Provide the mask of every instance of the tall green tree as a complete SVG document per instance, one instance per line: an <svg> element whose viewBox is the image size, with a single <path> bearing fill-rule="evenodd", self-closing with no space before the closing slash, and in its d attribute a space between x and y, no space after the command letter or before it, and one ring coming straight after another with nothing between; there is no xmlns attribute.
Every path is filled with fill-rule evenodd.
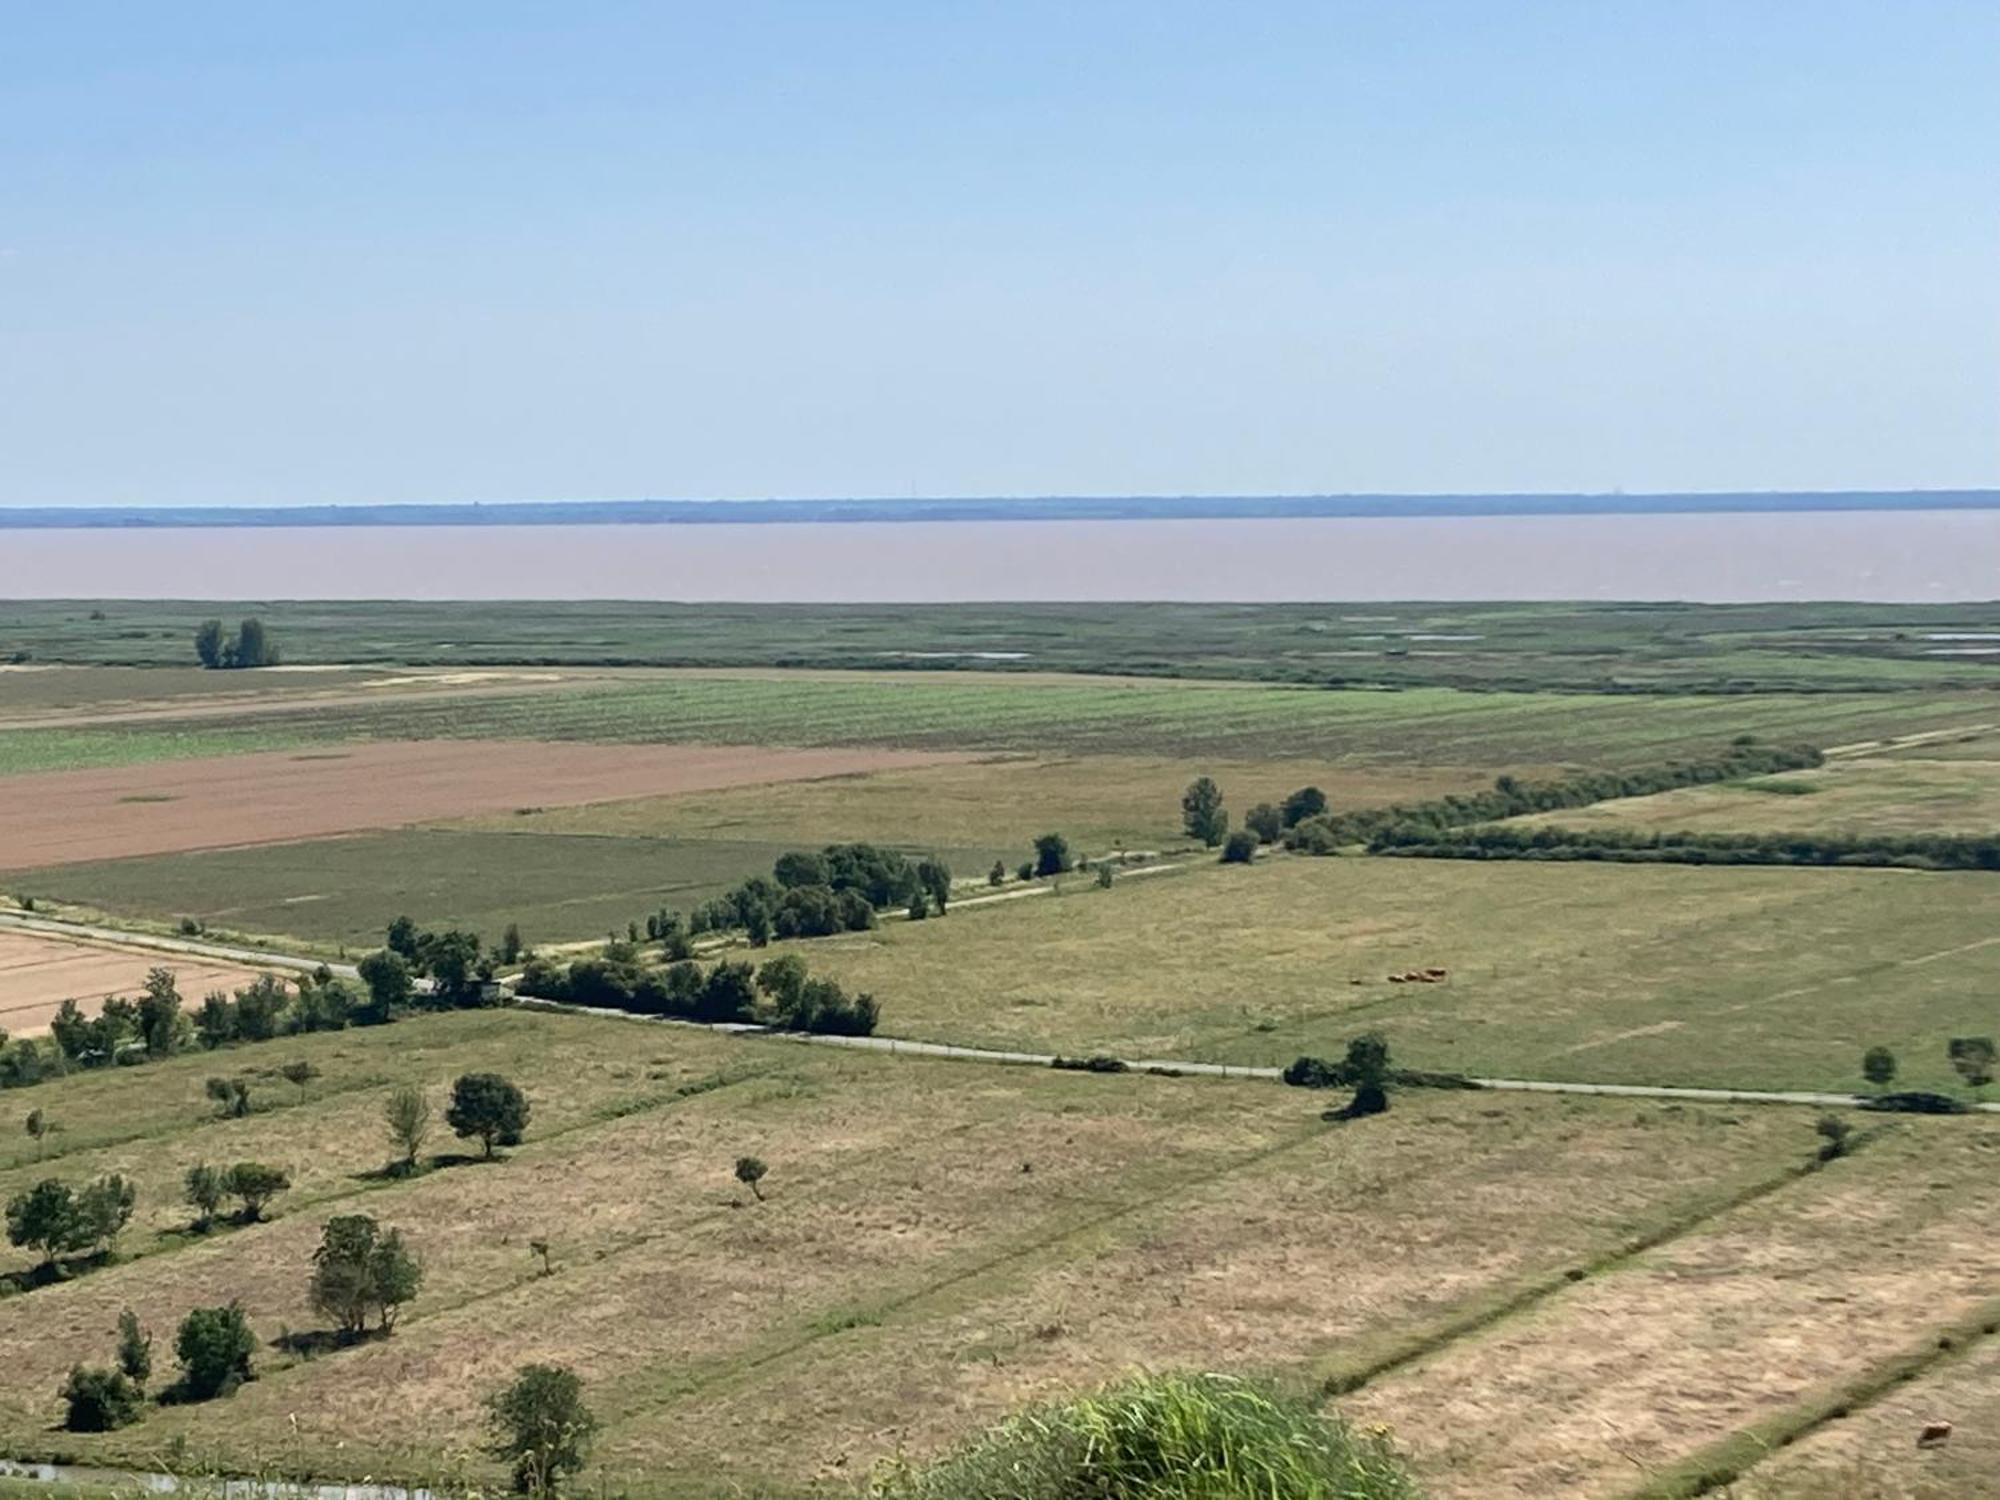
<svg viewBox="0 0 2000 1500"><path fill-rule="evenodd" d="M582 1398L581 1382L573 1371L561 1366L534 1364L523 1367L512 1384L489 1398L487 1404L492 1441L488 1451L510 1464L515 1488L522 1493L543 1497L555 1494L564 1479L582 1469L597 1423Z"/></svg>
<svg viewBox="0 0 2000 1500"><path fill-rule="evenodd" d="M195 633L194 645L199 663L203 668L216 669L224 665L226 642L222 622L218 619L209 619L202 622Z"/></svg>
<svg viewBox="0 0 2000 1500"><path fill-rule="evenodd" d="M179 1047L183 1029L181 998L177 990L174 972L164 967L155 967L148 971L143 995L138 1003L138 1021L140 1036L149 1057L156 1059L172 1055Z"/></svg>
<svg viewBox="0 0 2000 1500"><path fill-rule="evenodd" d="M421 1283L422 1269L395 1228L383 1229L372 1216L357 1214L333 1217L325 1225L320 1246L315 1250L307 1298L314 1309L333 1319L343 1338L358 1338L366 1332L371 1312L377 1319L381 1333L391 1332L399 1309L413 1299Z"/></svg>
<svg viewBox="0 0 2000 1500"><path fill-rule="evenodd" d="M447 1123L460 1138L480 1140L486 1158L491 1159L496 1145L511 1146L519 1144L530 1115L530 1105L522 1091L510 1081L494 1072L462 1075L454 1083L446 1115Z"/></svg>
<svg viewBox="0 0 2000 1500"><path fill-rule="evenodd" d="M1223 805L1223 796L1219 787L1210 777L1201 776L1189 785L1182 798L1183 826L1189 836L1201 840L1206 847L1216 847L1228 832L1228 818Z"/></svg>
<svg viewBox="0 0 2000 1500"><path fill-rule="evenodd" d="M185 1315L176 1335L176 1354L181 1366L180 1393L190 1400L205 1400L230 1394L244 1381L252 1378L251 1361L257 1342L238 1303L232 1302L224 1306L197 1308Z"/></svg>

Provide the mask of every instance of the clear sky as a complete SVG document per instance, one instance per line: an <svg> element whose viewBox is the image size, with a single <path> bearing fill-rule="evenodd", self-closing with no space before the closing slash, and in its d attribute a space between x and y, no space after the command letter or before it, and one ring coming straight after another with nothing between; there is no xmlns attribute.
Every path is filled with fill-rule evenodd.
<svg viewBox="0 0 2000 1500"><path fill-rule="evenodd" d="M247 503L735 496L1921 487L2000 483L2000 3L1927 0L1397 0L1272 3L607 3L0 0L0 503Z"/></svg>

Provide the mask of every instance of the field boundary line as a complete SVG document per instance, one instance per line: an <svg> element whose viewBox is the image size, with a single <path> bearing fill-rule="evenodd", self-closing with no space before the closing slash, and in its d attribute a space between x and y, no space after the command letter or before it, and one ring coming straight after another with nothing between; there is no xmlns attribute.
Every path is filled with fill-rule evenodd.
<svg viewBox="0 0 2000 1500"><path fill-rule="evenodd" d="M1654 1475L1643 1484L1619 1494L1615 1500L1695 1500L1738 1482L1765 1460L1830 1423L1869 1406L1892 1391L1962 1358L2000 1330L2000 1298L1991 1299L1969 1314L1932 1331L1924 1341L1845 1380L1826 1386L1771 1416L1732 1431Z"/></svg>
<svg viewBox="0 0 2000 1500"><path fill-rule="evenodd" d="M1380 1377L1439 1354L1463 1340L1531 1310L1576 1285L1601 1275L1614 1274L1636 1258L1684 1237L1741 1208L1747 1207L1818 1174L1827 1164L1810 1157L1658 1223L1578 1265L1532 1280L1513 1292L1472 1307L1456 1317L1448 1316L1426 1332L1415 1334L1375 1358L1342 1369L1337 1356L1327 1356L1311 1364L1316 1392L1324 1402L1354 1393ZM1885 1125L1853 1137L1848 1146L1849 1155L1890 1133L1894 1127Z"/></svg>

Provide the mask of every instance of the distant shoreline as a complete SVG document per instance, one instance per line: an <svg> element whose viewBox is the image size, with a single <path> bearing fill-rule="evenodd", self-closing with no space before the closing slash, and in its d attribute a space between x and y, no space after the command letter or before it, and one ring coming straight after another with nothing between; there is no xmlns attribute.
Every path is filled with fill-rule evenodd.
<svg viewBox="0 0 2000 1500"><path fill-rule="evenodd" d="M846 523L1452 517L1966 510L2000 509L2000 488L1959 490L1617 494L1502 494L1250 496L1184 496L781 500L668 500L224 507L0 507L0 529L120 529L431 526L526 526Z"/></svg>

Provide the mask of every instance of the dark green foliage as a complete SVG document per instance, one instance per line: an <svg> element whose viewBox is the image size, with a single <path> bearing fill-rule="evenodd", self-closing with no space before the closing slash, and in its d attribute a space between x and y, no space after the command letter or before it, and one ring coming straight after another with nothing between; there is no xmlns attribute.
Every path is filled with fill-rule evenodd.
<svg viewBox="0 0 2000 1500"><path fill-rule="evenodd" d="M1004 885L1007 873L1004 861L996 859L989 871L987 877L987 885L996 888Z"/></svg>
<svg viewBox="0 0 2000 1500"><path fill-rule="evenodd" d="M308 1294L312 1308L333 1319L342 1338L355 1339L365 1334L371 1313L376 1317L378 1329L385 1334L391 1332L400 1308L413 1299L421 1284L422 1270L395 1228L385 1230L369 1215L334 1216L325 1225L320 1246L315 1250Z"/></svg>
<svg viewBox="0 0 2000 1500"><path fill-rule="evenodd" d="M1369 853L1407 857L1762 866L1819 866L2000 871L2000 837L1793 834L1707 833L1608 828L1577 829L1502 824L1462 829L1398 826L1380 831L1368 844ZM1332 852L1338 845L1325 843L1322 824L1306 823L1287 838L1291 846L1312 853Z"/></svg>
<svg viewBox="0 0 2000 1500"><path fill-rule="evenodd" d="M1323 792L1315 786L1307 786L1291 793L1284 800L1281 807L1282 825L1287 828L1293 827L1306 820L1324 815L1329 807Z"/></svg>
<svg viewBox="0 0 2000 1500"><path fill-rule="evenodd" d="M1060 833L1047 833L1034 839L1035 858L1030 874L1022 878L1045 877L1064 873L1073 868L1074 861L1067 840Z"/></svg>
<svg viewBox="0 0 2000 1500"><path fill-rule="evenodd" d="M182 1035L181 1000L176 988L173 971L155 966L147 975L144 994L138 1003L137 1018L139 1035L148 1056L156 1059L172 1055L179 1047Z"/></svg>
<svg viewBox="0 0 2000 1500"><path fill-rule="evenodd" d="M929 856L918 862L916 869L916 880L921 892L927 895L934 904L938 915L944 915L947 910L952 882L952 873L947 863L936 856Z"/></svg>
<svg viewBox="0 0 2000 1500"><path fill-rule="evenodd" d="M1228 818L1223 806L1223 796L1217 784L1210 777L1202 776L1189 785L1182 798L1183 829L1186 833L1211 848L1221 843L1228 828Z"/></svg>
<svg viewBox="0 0 2000 1500"><path fill-rule="evenodd" d="M309 1083L320 1076L320 1070L310 1061L302 1059L295 1059L281 1066L279 1075L298 1088L300 1092L300 1103L304 1102L306 1090Z"/></svg>
<svg viewBox="0 0 2000 1500"><path fill-rule="evenodd" d="M521 932L517 923L509 922L505 928L497 953L498 960L502 963L511 965L519 961L525 950Z"/></svg>
<svg viewBox="0 0 2000 1500"><path fill-rule="evenodd" d="M1389 1046L1380 1033L1366 1032L1352 1039L1348 1045L1343 1072L1346 1078L1357 1085L1382 1084L1389 1075Z"/></svg>
<svg viewBox="0 0 2000 1500"><path fill-rule="evenodd" d="M1323 813L1302 818L1285 837L1288 847L1314 853L1330 852L1344 846L1365 844L1374 852L1405 853L1459 851L1455 857L1480 857L1463 848L1495 850L1489 857L1517 857L1526 850L1562 848L1564 838L1616 846L1624 836L1614 830L1591 830L1586 834L1566 834L1563 830L1471 827L1528 814L1578 807L1605 800L1648 795L1684 786L1716 783L1817 766L1824 758L1815 747L1734 746L1710 760L1671 763L1636 771L1591 773L1546 782L1525 782L1503 775L1488 792L1337 814ZM1535 841L1545 834L1556 834L1555 840ZM1666 839L1673 835L1634 835Z"/></svg>
<svg viewBox="0 0 2000 1500"><path fill-rule="evenodd" d="M117 1326L116 1360L120 1372L142 1392L152 1370L151 1337L141 1327L135 1314L128 1308L121 1312Z"/></svg>
<svg viewBox="0 0 2000 1500"><path fill-rule="evenodd" d="M198 1308L188 1313L178 1328L175 1349L182 1371L175 1394L182 1400L200 1401L232 1394L241 1383L252 1378L251 1360L257 1343L238 1303L232 1302L225 1306Z"/></svg>
<svg viewBox="0 0 2000 1500"><path fill-rule="evenodd" d="M196 1219L193 1227L198 1231L206 1231L212 1224L226 1193L222 1172L203 1162L190 1167L184 1176L184 1197L186 1202L196 1210Z"/></svg>
<svg viewBox="0 0 2000 1500"><path fill-rule="evenodd" d="M1017 879L1024 882L1036 879L1038 872L1037 861L1029 860L1021 863L1016 870Z"/></svg>
<svg viewBox="0 0 2000 1500"><path fill-rule="evenodd" d="M926 920L931 913L930 899L923 891L917 891L911 895L906 915L912 921Z"/></svg>
<svg viewBox="0 0 2000 1500"><path fill-rule="evenodd" d="M359 974L368 991L368 1002L354 1016L358 1024L382 1024L392 1019L396 1012L408 1006L415 988L408 957L392 946L363 957L357 965Z"/></svg>
<svg viewBox="0 0 2000 1500"><path fill-rule="evenodd" d="M811 852L791 852L779 857L774 866L774 876L780 886L789 889L812 886L832 886L831 868L825 855Z"/></svg>
<svg viewBox="0 0 2000 1500"><path fill-rule="evenodd" d="M1878 1088L1885 1088L1894 1081L1898 1071L1898 1063L1893 1053L1885 1046L1876 1046L1868 1049L1864 1054L1861 1067L1862 1075L1867 1082Z"/></svg>
<svg viewBox="0 0 2000 1500"><path fill-rule="evenodd" d="M386 932L386 949L413 965L417 962L419 955L419 932L413 920L408 915L398 915L389 925Z"/></svg>
<svg viewBox="0 0 2000 1500"><path fill-rule="evenodd" d="M194 634L194 648L201 667L212 669L254 668L278 665L280 654L259 618L250 617L242 620L235 637L226 636L221 620L211 619L202 622Z"/></svg>
<svg viewBox="0 0 2000 1500"><path fill-rule="evenodd" d="M516 1490L535 1496L553 1495L565 1477L581 1469L597 1425L582 1397L581 1383L573 1372L562 1366L532 1364L523 1368L512 1384L486 1402L492 1439L488 1451L509 1464Z"/></svg>
<svg viewBox="0 0 2000 1500"><path fill-rule="evenodd" d="M194 644L198 662L203 668L218 669L223 665L225 639L223 623L218 619L209 619L202 622L195 632Z"/></svg>
<svg viewBox="0 0 2000 1500"><path fill-rule="evenodd" d="M762 1202L761 1181L768 1173L768 1166L760 1159L752 1154L737 1157L734 1167L734 1176L738 1182L750 1187L755 1197Z"/></svg>
<svg viewBox="0 0 2000 1500"><path fill-rule="evenodd" d="M1247 830L1236 830L1224 842L1220 856L1220 863L1251 863L1255 858L1259 845L1258 836Z"/></svg>
<svg viewBox="0 0 2000 1500"><path fill-rule="evenodd" d="M201 1008L196 1014L194 1023L198 1040L204 1048L212 1050L236 1040L236 1020L234 1007L226 993L211 990L204 997Z"/></svg>
<svg viewBox="0 0 2000 1500"><path fill-rule="evenodd" d="M881 1500L1418 1500L1419 1492L1392 1451L1380 1439L1358 1436L1337 1419L1325 1416L1312 1402L1220 1375L1166 1375L1136 1378L1072 1401L1027 1412L921 1470L897 1463L883 1472L873 1493Z"/></svg>
<svg viewBox="0 0 2000 1500"><path fill-rule="evenodd" d="M284 982L273 975L261 975L247 987L236 992L234 1004L236 1037L241 1040L255 1042L272 1040L284 1030L291 1004L290 992Z"/></svg>
<svg viewBox="0 0 2000 1500"><path fill-rule="evenodd" d="M45 1179L9 1199L5 1211L8 1239L15 1246L40 1251L45 1265L52 1267L60 1258L89 1250L107 1250L129 1220L137 1195L131 1180L115 1173L102 1176L77 1190L57 1179Z"/></svg>
<svg viewBox="0 0 2000 1500"><path fill-rule="evenodd" d="M109 1432L137 1421L143 1412L143 1390L120 1369L76 1366L72 1368L59 1393L66 1404L63 1426L66 1430L76 1432Z"/></svg>
<svg viewBox="0 0 2000 1500"><path fill-rule="evenodd" d="M1822 1139L1816 1157L1823 1162L1837 1159L1847 1154L1852 1127L1844 1118L1833 1114L1823 1114L1816 1123L1816 1133Z"/></svg>
<svg viewBox="0 0 2000 1500"><path fill-rule="evenodd" d="M1862 1100L1861 1108L1885 1112L1942 1115L1963 1114L1969 1107L1962 1101L1947 1095L1924 1091L1902 1091L1883 1094Z"/></svg>
<svg viewBox="0 0 2000 1500"><path fill-rule="evenodd" d="M247 1082L241 1078L211 1077L205 1081L204 1090L207 1097L216 1103L218 1115L224 1118L243 1118L251 1112L251 1099Z"/></svg>
<svg viewBox="0 0 2000 1500"><path fill-rule="evenodd" d="M1086 1057L1067 1057L1059 1055L1052 1059L1051 1066L1057 1070L1080 1071L1096 1073L1122 1073L1130 1071L1130 1065L1122 1059L1106 1054L1094 1054Z"/></svg>
<svg viewBox="0 0 2000 1500"><path fill-rule="evenodd" d="M481 1003L484 985L493 976L490 964L482 962L480 941L476 934L454 929L439 933L422 933L418 941L417 971L431 977L431 991L420 1002L432 1009L470 1008Z"/></svg>
<svg viewBox="0 0 2000 1500"><path fill-rule="evenodd" d="M103 1001L96 1016L86 1016L75 1000L64 1000L50 1024L51 1036L57 1048L68 1061L85 1068L106 1066L118 1061L128 1048L132 1047L139 1028L139 1011L134 1002L115 996Z"/></svg>
<svg viewBox="0 0 2000 1500"><path fill-rule="evenodd" d="M1254 834L1261 843L1275 843L1281 837L1285 824L1278 809L1268 802L1254 805L1244 816L1244 828Z"/></svg>
<svg viewBox="0 0 2000 1500"><path fill-rule="evenodd" d="M301 980L292 1016L292 1028L295 1032L308 1033L343 1030L355 1020L359 1007L354 989L345 981L323 970Z"/></svg>
<svg viewBox="0 0 2000 1500"><path fill-rule="evenodd" d="M496 1146L518 1146L530 1115L530 1105L520 1089L506 1078L490 1072L461 1075L454 1083L445 1120L459 1137L480 1140L486 1158L492 1158Z"/></svg>
<svg viewBox="0 0 2000 1500"><path fill-rule="evenodd" d="M1991 1083L1996 1059L1996 1043L1990 1036L1954 1037L1948 1042L1947 1057L1968 1087L1981 1088Z"/></svg>
<svg viewBox="0 0 2000 1500"><path fill-rule="evenodd" d="M261 1218L263 1210L272 1198L291 1187L289 1176L281 1169L263 1163L244 1161L233 1164L221 1174L221 1186L224 1193L238 1199L243 1204L238 1218L245 1223L255 1223Z"/></svg>
<svg viewBox="0 0 2000 1500"><path fill-rule="evenodd" d="M1102 889L1108 889L1114 884L1116 876L1113 864L1107 860L1098 864L1095 870L1095 884Z"/></svg>
<svg viewBox="0 0 2000 1500"><path fill-rule="evenodd" d="M405 1085L394 1090L384 1104L384 1120L390 1139L398 1154L396 1161L397 1169L406 1174L415 1171L419 1151L430 1129L431 1107L422 1089L413 1085Z"/></svg>

